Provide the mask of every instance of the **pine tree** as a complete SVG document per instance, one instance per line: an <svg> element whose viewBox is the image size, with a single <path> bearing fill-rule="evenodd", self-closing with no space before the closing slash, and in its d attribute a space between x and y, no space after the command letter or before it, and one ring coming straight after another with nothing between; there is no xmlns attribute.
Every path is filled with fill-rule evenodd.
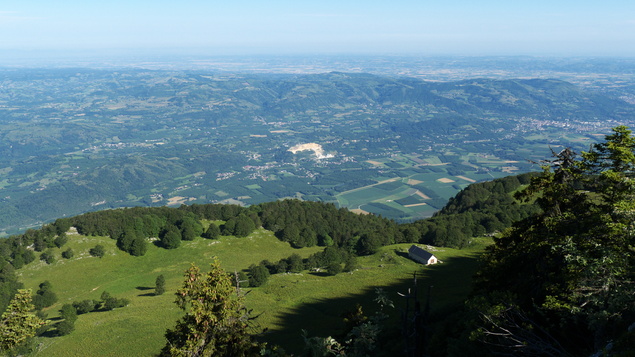
<svg viewBox="0 0 635 357"><path fill-rule="evenodd" d="M165 291L165 277L162 275L160 275L156 278L155 283L155 295L162 295Z"/></svg>
<svg viewBox="0 0 635 357"><path fill-rule="evenodd" d="M187 313L178 321L173 329L169 329L166 333L167 342L159 355L164 356L245 356L258 355L258 346L248 333L249 321L249 311L244 307L243 297L232 282L231 277L222 269L218 260L214 259L211 265L211 270L207 273L201 273L200 269L194 265L186 271L184 284L176 293L176 305Z"/></svg>
<svg viewBox="0 0 635 357"><path fill-rule="evenodd" d="M543 173L533 178L529 187L517 195L518 198L536 199L542 212L520 222L500 236L490 250L476 279L477 297L469 303L481 316L476 336L500 353L547 355L589 355L604 348L611 341L626 335L634 315L635 277L632 267L635 262L633 224L635 220L635 184L632 178L635 165L635 139L626 127L616 127L612 135L606 136L606 142L592 146L592 150L580 159L569 148L554 154L554 159L546 162Z"/></svg>
<svg viewBox="0 0 635 357"><path fill-rule="evenodd" d="M7 351L23 343L36 334L36 330L45 323L31 311L34 309L31 297L31 291L26 289L19 289L17 293L3 314L0 321L0 350Z"/></svg>

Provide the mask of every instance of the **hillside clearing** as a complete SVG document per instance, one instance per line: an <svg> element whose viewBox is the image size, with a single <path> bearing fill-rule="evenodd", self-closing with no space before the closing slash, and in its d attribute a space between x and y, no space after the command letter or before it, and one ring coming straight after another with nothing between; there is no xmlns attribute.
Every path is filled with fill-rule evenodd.
<svg viewBox="0 0 635 357"><path fill-rule="evenodd" d="M26 287L36 290L41 281L49 280L60 300L46 311L51 319L57 317L59 308L65 303L87 299L98 299L103 291L130 300L130 306L106 312L94 312L79 316L72 334L61 337L39 337L37 356L113 356L130 355L133 347L134 355L145 356L157 353L164 343L163 333L172 326L181 313L173 303L173 292L181 285L183 273L193 262L205 270L214 256L218 256L223 267L229 271L245 269L251 264L266 259L274 262L295 253L305 257L323 248L319 247L295 249L275 238L271 232L261 229L246 238L224 237L216 241L200 239L182 244L177 250L166 250L152 245L145 256L133 257L116 249L114 240L104 237L89 237L73 235L62 249L72 248L77 255L69 260L61 259L50 265L40 262L29 265L18 272ZM439 295L434 308L460 302L469 291L471 275L482 247L462 251L444 248L435 253L446 264L425 268L407 258L404 253L410 244L383 247L376 255L358 258L361 268L354 272L328 277L321 273L278 274L272 276L264 286L252 289L247 296L247 304L258 316L257 323L269 331L263 338L293 351L301 348L300 329L305 328L313 335L330 334L341 325L341 313L353 308L356 303L362 303L370 313L374 308L374 287L382 287L396 300L396 292L406 290L414 272L422 272L425 280L420 286L434 285ZM165 276L167 294L154 296L154 280L160 273ZM101 243L108 253L101 259L88 256L86 250Z"/></svg>

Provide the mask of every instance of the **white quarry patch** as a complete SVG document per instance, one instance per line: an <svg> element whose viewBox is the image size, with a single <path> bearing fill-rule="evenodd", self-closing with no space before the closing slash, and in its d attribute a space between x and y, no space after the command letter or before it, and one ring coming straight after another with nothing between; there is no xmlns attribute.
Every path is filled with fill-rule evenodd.
<svg viewBox="0 0 635 357"><path fill-rule="evenodd" d="M313 151L316 156L316 158L320 159L327 158L331 158L335 156L332 154L325 154L323 149L321 145L316 143L307 143L305 144L301 144L291 147L288 151L292 152L294 154L301 151Z"/></svg>

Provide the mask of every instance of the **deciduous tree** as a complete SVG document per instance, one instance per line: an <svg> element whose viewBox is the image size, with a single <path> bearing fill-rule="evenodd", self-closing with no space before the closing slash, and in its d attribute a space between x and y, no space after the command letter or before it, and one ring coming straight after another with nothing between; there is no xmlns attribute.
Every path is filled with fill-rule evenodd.
<svg viewBox="0 0 635 357"><path fill-rule="evenodd" d="M96 245L96 246L90 249L89 252L90 255L95 257L102 258L105 254L105 250L103 246L101 245Z"/></svg>
<svg viewBox="0 0 635 357"><path fill-rule="evenodd" d="M203 237L207 239L217 239L220 235L220 229L216 224L212 223L211 222L208 228L202 236Z"/></svg>
<svg viewBox="0 0 635 357"><path fill-rule="evenodd" d="M181 234L176 226L169 226L162 234L161 239L161 243L164 248L169 249L174 249L179 247L181 243Z"/></svg>
<svg viewBox="0 0 635 357"><path fill-rule="evenodd" d="M269 278L270 274L269 270L263 265L252 265L249 269L249 285L253 287L257 287L262 285L267 282L268 278Z"/></svg>

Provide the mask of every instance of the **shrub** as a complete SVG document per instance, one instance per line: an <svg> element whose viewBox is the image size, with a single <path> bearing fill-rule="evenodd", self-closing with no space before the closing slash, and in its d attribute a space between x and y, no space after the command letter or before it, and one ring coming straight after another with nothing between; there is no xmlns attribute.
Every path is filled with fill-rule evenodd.
<svg viewBox="0 0 635 357"><path fill-rule="evenodd" d="M265 266L261 265L252 265L249 269L249 285L253 287L257 287L263 285L268 279L270 275L269 270Z"/></svg>
<svg viewBox="0 0 635 357"><path fill-rule="evenodd" d="M77 309L71 304L64 304L60 310L60 317L64 319L66 321L73 323L76 321L77 317Z"/></svg>
<svg viewBox="0 0 635 357"><path fill-rule="evenodd" d="M105 250L103 246L101 245L96 245L96 246L90 249L89 252L90 255L96 257L100 258L104 256L105 254Z"/></svg>
<svg viewBox="0 0 635 357"><path fill-rule="evenodd" d="M98 303L93 300L89 299L87 299L80 302L73 302L73 306L76 308L77 314L84 314L90 312L94 310L97 304Z"/></svg>
<svg viewBox="0 0 635 357"><path fill-rule="evenodd" d="M69 248L68 249L62 252L62 254L61 254L64 259L71 259L74 255L73 249Z"/></svg>
<svg viewBox="0 0 635 357"><path fill-rule="evenodd" d="M64 232L54 239L54 244L59 248L60 248L67 243L68 239L67 235Z"/></svg>
<svg viewBox="0 0 635 357"><path fill-rule="evenodd" d="M342 272L342 267L340 263L332 263L328 265L327 269L327 273L330 275L336 275Z"/></svg>
<svg viewBox="0 0 635 357"><path fill-rule="evenodd" d="M65 320L60 322L56 325L57 329L57 335L62 336L70 334L74 329L74 322L68 321L69 320Z"/></svg>
<svg viewBox="0 0 635 357"><path fill-rule="evenodd" d="M48 250L40 254L40 260L44 261L48 264L51 264L55 262L55 257L52 251Z"/></svg>

